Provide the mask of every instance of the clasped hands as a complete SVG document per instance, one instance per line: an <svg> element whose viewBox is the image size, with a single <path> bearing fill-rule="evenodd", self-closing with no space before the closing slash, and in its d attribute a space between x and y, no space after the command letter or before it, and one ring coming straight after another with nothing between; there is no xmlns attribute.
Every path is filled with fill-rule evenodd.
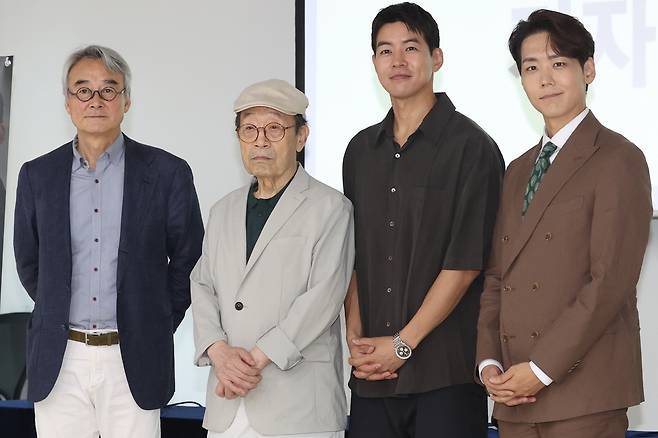
<svg viewBox="0 0 658 438"><path fill-rule="evenodd" d="M528 361L511 366L504 374L496 365L488 365L482 371L482 380L490 396L495 402L502 403L508 406L515 406L523 404L532 403L536 401L535 395L546 386L537 378Z"/></svg>
<svg viewBox="0 0 658 438"><path fill-rule="evenodd" d="M350 353L349 364L354 367L353 375L360 379L373 380L388 380L398 378L396 371L403 365L405 361L397 357L394 352L393 339L391 336L369 338L361 337L348 337L348 346Z"/></svg>
<svg viewBox="0 0 658 438"><path fill-rule="evenodd" d="M250 352L243 348L231 346L224 341L218 341L208 348L207 353L213 366L213 371L218 381L215 392L220 397L229 399L233 399L246 396L248 392L254 389L262 379L261 372L264 367L271 362L269 359L258 347L254 347Z"/></svg>

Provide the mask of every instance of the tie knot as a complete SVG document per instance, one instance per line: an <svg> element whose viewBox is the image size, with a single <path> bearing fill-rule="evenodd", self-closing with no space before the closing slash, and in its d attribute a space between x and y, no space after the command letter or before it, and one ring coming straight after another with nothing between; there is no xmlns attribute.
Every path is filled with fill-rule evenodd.
<svg viewBox="0 0 658 438"><path fill-rule="evenodd" d="M540 157L544 158L548 158L549 157L556 151L557 147L556 145L551 142L547 142L544 146L540 154Z"/></svg>

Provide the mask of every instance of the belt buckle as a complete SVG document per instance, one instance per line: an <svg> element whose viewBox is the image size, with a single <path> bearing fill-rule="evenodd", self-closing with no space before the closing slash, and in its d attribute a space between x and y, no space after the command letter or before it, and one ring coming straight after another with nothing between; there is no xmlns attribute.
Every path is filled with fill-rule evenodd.
<svg viewBox="0 0 658 438"><path fill-rule="evenodd" d="M89 346L89 334L86 332L84 332L85 336L85 345L88 346Z"/></svg>

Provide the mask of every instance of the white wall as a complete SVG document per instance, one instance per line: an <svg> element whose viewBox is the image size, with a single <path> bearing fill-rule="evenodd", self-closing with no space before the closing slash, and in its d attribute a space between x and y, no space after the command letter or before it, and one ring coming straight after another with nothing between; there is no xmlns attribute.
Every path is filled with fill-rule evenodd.
<svg viewBox="0 0 658 438"><path fill-rule="evenodd" d="M11 113L4 255L0 312L31 311L32 305L17 277L13 253L13 213L17 175L21 164L72 139L74 130L64 109L61 82L61 67L67 55L79 46L96 43L112 47L124 56L133 70L132 106L123 124L124 132L137 140L159 146L187 160L193 170L204 219L215 200L246 182L248 178L242 167L234 134L232 103L242 88L256 81L274 77L294 82L294 0L243 0L235 1L191 0L186 1L160 0L117 0L108 3L86 0L34 0L26 1L0 0L0 55L14 55L14 76ZM176 366L177 388L173 401L194 400L204 403L207 369L197 369L192 364L193 350L191 317L189 313L176 334Z"/></svg>

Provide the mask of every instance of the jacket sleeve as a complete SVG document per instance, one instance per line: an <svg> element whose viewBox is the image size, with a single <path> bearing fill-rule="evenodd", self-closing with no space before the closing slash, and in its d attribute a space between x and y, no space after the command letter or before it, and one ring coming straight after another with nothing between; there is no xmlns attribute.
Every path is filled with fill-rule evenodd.
<svg viewBox="0 0 658 438"><path fill-rule="evenodd" d="M169 259L168 270L168 285L172 307L173 326L175 330L181 322L190 303L190 274L201 253L201 249L204 230L198 200L193 181L192 171L182 159L174 175L169 194L167 217L167 251Z"/></svg>
<svg viewBox="0 0 658 438"><path fill-rule="evenodd" d="M211 366L209 358L206 353L207 349L216 342L223 340L228 342L228 337L222 326L220 314L218 294L216 290L212 272L212 262L209 250L209 240L214 238L212 231L213 225L212 210L208 222L208 232L204 238L202 254L191 274L191 287L192 309L194 324L194 332L195 350L194 363L198 366Z"/></svg>
<svg viewBox="0 0 658 438"><path fill-rule="evenodd" d="M609 162L610 168L602 169L601 176L594 189L594 202L592 214L590 241L590 281L578 291L572 303L563 311L539 340L530 354L530 358L538 367L555 381L559 382L566 377L570 368L582 358L618 315L619 310L626 302L635 300L636 288L649 235L650 221L652 216L650 179L648 169L642 152L634 146L620 148L620 153Z"/></svg>
<svg viewBox="0 0 658 438"><path fill-rule="evenodd" d="M17 269L20 280L32 300L36 301L38 277L39 243L35 202L29 174L29 163L25 163L21 168L19 175L16 199L14 225L14 249Z"/></svg>
<svg viewBox="0 0 658 438"><path fill-rule="evenodd" d="M320 235L314 246L307 290L296 298L287 312L287 316L263 335L255 344L282 370L287 370L293 367L303 359L301 351L321 335L339 317L353 268L354 258L354 237L352 207L348 200L343 198L343 202L339 205L332 204L328 212Z"/></svg>

